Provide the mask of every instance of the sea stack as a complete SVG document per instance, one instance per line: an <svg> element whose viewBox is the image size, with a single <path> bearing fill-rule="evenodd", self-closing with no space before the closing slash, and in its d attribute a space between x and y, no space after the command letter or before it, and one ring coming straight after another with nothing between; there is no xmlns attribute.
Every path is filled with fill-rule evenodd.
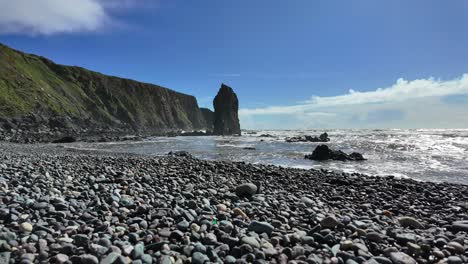
<svg viewBox="0 0 468 264"><path fill-rule="evenodd" d="M223 83L221 87L213 101L214 110L214 129L213 133L216 135L240 135L241 133L238 115L238 109L239 105L237 96L234 92L232 88L228 86Z"/></svg>

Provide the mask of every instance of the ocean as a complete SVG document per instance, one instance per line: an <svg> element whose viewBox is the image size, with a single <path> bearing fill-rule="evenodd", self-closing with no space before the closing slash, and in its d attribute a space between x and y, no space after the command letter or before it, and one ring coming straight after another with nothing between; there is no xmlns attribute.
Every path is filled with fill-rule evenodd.
<svg viewBox="0 0 468 264"><path fill-rule="evenodd" d="M164 155L171 151L187 151L197 158L215 160L242 161L255 164L271 164L286 167L291 167L309 169L324 169L351 173L356 172L370 175L404 177L422 181L445 182L468 184L468 129L421 129L415 130L393 129L379 129L375 130L359 129L342 129L337 130L290 130L244 131L241 137L200 136L158 137L147 138L141 141L132 141L97 143L75 143L65 146L80 149L93 149L102 151L132 153L148 155ZM316 136L327 131L331 141L326 143L330 148L347 152L361 152L367 160L362 162L338 161L330 161L320 162L304 159L304 154L310 154L319 143L304 142L298 143L285 143L285 137L304 135ZM268 134L273 137L259 137L263 134Z"/></svg>

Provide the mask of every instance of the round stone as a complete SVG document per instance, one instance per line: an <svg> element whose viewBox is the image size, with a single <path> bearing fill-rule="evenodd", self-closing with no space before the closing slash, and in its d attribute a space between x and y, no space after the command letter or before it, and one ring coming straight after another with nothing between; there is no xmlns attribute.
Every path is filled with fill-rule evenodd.
<svg viewBox="0 0 468 264"><path fill-rule="evenodd" d="M254 195L257 191L257 187L255 184L251 183L246 183L237 186L235 192L236 190L236 195L240 197L248 197Z"/></svg>
<svg viewBox="0 0 468 264"><path fill-rule="evenodd" d="M327 216L320 223L322 227L329 228L334 228L341 223L334 217L332 216Z"/></svg>
<svg viewBox="0 0 468 264"><path fill-rule="evenodd" d="M70 259L69 258L67 255L63 254L57 254L55 257L56 263L60 263L61 264L66 262Z"/></svg>
<svg viewBox="0 0 468 264"><path fill-rule="evenodd" d="M98 258L96 256L89 254L84 254L80 256L81 263L84 264L98 264L99 262Z"/></svg>
<svg viewBox="0 0 468 264"><path fill-rule="evenodd" d="M204 263L209 261L209 259L205 254L198 252L194 252L192 256L192 263L195 264L204 264Z"/></svg>
<svg viewBox="0 0 468 264"><path fill-rule="evenodd" d="M253 221L252 221L248 228L250 230L260 234L262 233L266 233L269 235L273 232L274 228L272 225L266 222L260 222L255 220Z"/></svg>
<svg viewBox="0 0 468 264"><path fill-rule="evenodd" d="M415 260L410 256L402 252L393 252L391 253L390 254L390 258L394 264L417 264L416 260Z"/></svg>
<svg viewBox="0 0 468 264"><path fill-rule="evenodd" d="M32 224L31 224L27 222L23 222L22 224L21 222L20 229L24 232L32 232L33 228Z"/></svg>
<svg viewBox="0 0 468 264"><path fill-rule="evenodd" d="M416 219L412 217L402 217L398 219L401 226L404 227L410 227L416 229L424 229L424 225L419 221Z"/></svg>

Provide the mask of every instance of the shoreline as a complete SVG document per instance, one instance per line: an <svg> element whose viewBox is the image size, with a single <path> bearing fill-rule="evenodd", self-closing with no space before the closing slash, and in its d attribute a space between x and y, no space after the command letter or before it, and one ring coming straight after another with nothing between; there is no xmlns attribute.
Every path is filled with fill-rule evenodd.
<svg viewBox="0 0 468 264"><path fill-rule="evenodd" d="M85 263L128 263L135 260L141 263L202 263L206 262L245 263L287 262L304 263L373 263L464 263L468 261L468 186L463 184L423 182L410 179L329 172L325 170L287 168L270 165L249 164L242 162L211 161L175 156L148 156L136 154L64 149L51 144L16 144L0 142L0 197L3 202L0 206L0 259L30 262Z"/></svg>

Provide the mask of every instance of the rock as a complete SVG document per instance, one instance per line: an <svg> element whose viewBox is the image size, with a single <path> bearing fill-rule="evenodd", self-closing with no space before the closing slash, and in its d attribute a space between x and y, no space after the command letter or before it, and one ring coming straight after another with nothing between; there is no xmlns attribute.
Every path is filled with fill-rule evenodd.
<svg viewBox="0 0 468 264"><path fill-rule="evenodd" d="M189 229L190 223L184 219L184 220L181 221L176 225L179 230L183 232L185 232Z"/></svg>
<svg viewBox="0 0 468 264"><path fill-rule="evenodd" d="M339 150L332 150L326 145L318 145L315 149L312 154L308 155L305 155L305 159L309 159L319 161L331 160L350 161L360 161L365 160L361 154L359 153L353 152L353 153L349 155Z"/></svg>
<svg viewBox="0 0 468 264"><path fill-rule="evenodd" d="M449 247L453 248L454 251L459 254L463 254L465 251L464 246L459 243L454 241L447 243L447 247Z"/></svg>
<svg viewBox="0 0 468 264"><path fill-rule="evenodd" d="M113 264L120 256L120 254L113 252L110 253L105 257L101 260L100 264Z"/></svg>
<svg viewBox="0 0 468 264"><path fill-rule="evenodd" d="M75 241L76 245L84 247L87 246L87 245L89 241L89 237L83 234L78 234L74 236L73 239Z"/></svg>
<svg viewBox="0 0 468 264"><path fill-rule="evenodd" d="M232 212L233 212L233 214L237 216L241 216L242 218L247 219L249 218L245 212L243 212L243 210L239 208L234 208Z"/></svg>
<svg viewBox="0 0 468 264"><path fill-rule="evenodd" d="M194 252L192 256L192 263L195 264L204 264L205 262L209 262L209 258L204 254L199 252Z"/></svg>
<svg viewBox="0 0 468 264"><path fill-rule="evenodd" d="M247 236L245 236L241 238L241 242L244 244L247 244L255 248L260 248L260 244L256 238Z"/></svg>
<svg viewBox="0 0 468 264"><path fill-rule="evenodd" d="M414 243L410 242L407 243L408 251L409 253L414 256L419 256L420 253L421 255L421 247L418 245Z"/></svg>
<svg viewBox="0 0 468 264"><path fill-rule="evenodd" d="M255 184L251 183L246 183L237 186L235 192L236 190L236 195L240 197L248 197L254 195L257 191L257 187Z"/></svg>
<svg viewBox="0 0 468 264"><path fill-rule="evenodd" d="M394 264L417 264L416 260L413 259L413 258L406 254L402 252L394 252L390 253L390 258Z"/></svg>
<svg viewBox="0 0 468 264"><path fill-rule="evenodd" d="M416 229L424 229L424 225L416 219L412 217L402 217L398 219L401 226L404 227L410 227Z"/></svg>
<svg viewBox="0 0 468 264"><path fill-rule="evenodd" d="M69 259L69 257L67 255L63 254L57 254L55 257L55 259L56 263L60 263L61 264L66 263Z"/></svg>
<svg viewBox="0 0 468 264"><path fill-rule="evenodd" d="M11 253L12 252L1 252L0 255L0 264L8 264L10 263Z"/></svg>
<svg viewBox="0 0 468 264"><path fill-rule="evenodd" d="M383 236L379 233L375 232L370 232L366 234L366 237L369 241L378 243L382 241L383 240Z"/></svg>
<svg viewBox="0 0 468 264"><path fill-rule="evenodd" d="M99 262L98 258L96 256L89 254L84 254L80 256L80 260L82 264L98 264Z"/></svg>
<svg viewBox="0 0 468 264"><path fill-rule="evenodd" d="M144 253L144 244L140 243L139 243L137 244L136 244L132 252L132 257L133 259L137 259L141 258L141 257Z"/></svg>
<svg viewBox="0 0 468 264"><path fill-rule="evenodd" d="M448 256L447 263L448 264L462 264L463 262L463 261L460 257L456 256L450 256L449 258Z"/></svg>
<svg viewBox="0 0 468 264"><path fill-rule="evenodd" d="M321 226L327 228L334 228L340 224L340 223L335 217L331 216L327 216L320 222Z"/></svg>
<svg viewBox="0 0 468 264"><path fill-rule="evenodd" d="M453 232L464 232L468 233L468 221L458 221L456 222L455 222L450 226L450 230Z"/></svg>
<svg viewBox="0 0 468 264"><path fill-rule="evenodd" d="M304 197L301 198L301 203L302 201L305 205L309 206L313 206L314 205L314 201L313 200L309 198L304 196Z"/></svg>
<svg viewBox="0 0 468 264"><path fill-rule="evenodd" d="M266 222L260 222L255 220L253 221L252 221L248 228L250 230L260 234L262 233L266 233L269 235L273 232L274 228L272 225Z"/></svg>
<svg viewBox="0 0 468 264"><path fill-rule="evenodd" d="M214 128L213 133L216 135L240 135L241 133L238 115L238 107L239 105L237 96L234 92L228 85L222 84L220 89L213 102L214 110Z"/></svg>
<svg viewBox="0 0 468 264"><path fill-rule="evenodd" d="M30 223L26 222L22 222L24 223L21 223L20 227L23 232L32 232L33 228L33 227Z"/></svg>

